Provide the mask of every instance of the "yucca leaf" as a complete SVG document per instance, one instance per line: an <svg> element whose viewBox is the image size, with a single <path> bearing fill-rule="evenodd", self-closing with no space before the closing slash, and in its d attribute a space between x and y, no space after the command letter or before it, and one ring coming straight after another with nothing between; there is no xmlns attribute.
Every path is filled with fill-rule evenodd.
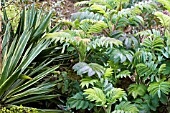
<svg viewBox="0 0 170 113"><path fill-rule="evenodd" d="M24 26L25 22L25 8L23 8L22 12L20 18L21 16L20 21L18 27L16 31L16 34L20 36L24 31L25 24Z"/></svg>
<svg viewBox="0 0 170 113"><path fill-rule="evenodd" d="M12 96L8 99L8 97L5 102L6 103L8 103L22 98L27 96L34 95L46 94L54 90L53 88L55 85L55 83L44 83L44 84L37 86L38 87L28 89L19 93Z"/></svg>
<svg viewBox="0 0 170 113"><path fill-rule="evenodd" d="M51 10L45 19L44 19L40 25L40 27L39 25L35 32L33 36L34 38L33 37L32 42L33 40L37 40L38 37L41 36L41 35L47 27L49 25L50 19L52 15L52 11Z"/></svg>
<svg viewBox="0 0 170 113"><path fill-rule="evenodd" d="M33 102L40 100L45 100L55 98L61 95L37 95L39 96L35 96L27 98L20 100L12 102L11 104L23 104Z"/></svg>
<svg viewBox="0 0 170 113"><path fill-rule="evenodd" d="M33 78L22 85L18 87L17 88L12 90L13 91L8 93L8 97L10 97L12 95L24 90L25 89L29 87L37 82L46 76L51 72L57 69L59 66L57 65L58 66L54 66L54 67L47 70L39 74Z"/></svg>

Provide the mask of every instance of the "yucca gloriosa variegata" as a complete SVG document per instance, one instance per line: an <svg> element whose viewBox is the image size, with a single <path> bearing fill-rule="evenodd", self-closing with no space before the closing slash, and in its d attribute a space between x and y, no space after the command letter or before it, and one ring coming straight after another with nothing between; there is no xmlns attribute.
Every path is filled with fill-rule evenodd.
<svg viewBox="0 0 170 113"><path fill-rule="evenodd" d="M44 100L54 98L60 95L55 94L49 94L54 90L55 82L51 82L47 81L42 83L37 86L35 85L46 76L55 71L59 66L57 65L50 67L46 67L55 59L46 60L42 62L35 62L37 56L41 54L43 50L47 49L51 43L50 40L47 40L42 37L47 31L50 24L50 19L53 12L49 12L49 15L45 14L40 11L36 10L33 5L30 9L23 8L20 14L20 20L16 32L12 27L5 9L3 9L3 22L4 34L2 38L2 73L0 76L0 106L13 105L18 105L33 102L40 100Z"/></svg>

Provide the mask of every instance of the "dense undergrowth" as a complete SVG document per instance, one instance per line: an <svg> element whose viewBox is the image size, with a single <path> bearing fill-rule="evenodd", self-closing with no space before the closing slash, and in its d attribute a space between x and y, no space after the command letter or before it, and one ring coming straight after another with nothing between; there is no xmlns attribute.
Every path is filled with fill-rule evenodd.
<svg viewBox="0 0 170 113"><path fill-rule="evenodd" d="M138 0L90 0L75 3L75 7L79 7L79 10L71 15L70 19L65 19L59 12L55 12L54 8L62 5L62 1L55 4L34 2L14 2L16 3L3 2L2 12L3 14L3 38L2 45L3 49L2 54L3 61L2 62L3 66L2 73L0 77L0 113L7 113L3 110L17 109L24 108L28 111L34 108L35 112L52 112L57 113L59 112L92 113L169 113L170 111L170 32L170 0L150 0L146 1Z"/></svg>

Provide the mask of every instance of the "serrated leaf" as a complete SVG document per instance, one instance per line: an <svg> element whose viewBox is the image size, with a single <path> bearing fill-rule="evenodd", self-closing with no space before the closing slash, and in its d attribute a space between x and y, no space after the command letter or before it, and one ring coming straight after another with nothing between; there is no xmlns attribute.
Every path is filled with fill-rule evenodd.
<svg viewBox="0 0 170 113"><path fill-rule="evenodd" d="M109 103L114 103L119 99L123 99L121 98L126 97L126 95L125 91L122 90L124 89L118 88L115 88L111 89L111 90L107 92L106 96L108 100Z"/></svg>
<svg viewBox="0 0 170 113"><path fill-rule="evenodd" d="M132 94L132 95L134 99L139 95L139 96L143 96L146 92L147 88L145 85L141 84L131 84L128 89L129 93L127 94Z"/></svg>
<svg viewBox="0 0 170 113"><path fill-rule="evenodd" d="M105 72L104 77L110 77L112 75L113 71L113 69L111 68L107 68Z"/></svg>
<svg viewBox="0 0 170 113"><path fill-rule="evenodd" d="M103 76L105 68L102 66L96 63L90 63L88 64L84 62L80 62L76 64L73 66L73 68L76 72L77 70L77 74L80 75L87 73L89 75L87 76L92 76L96 74L96 76L97 74L100 79L102 75Z"/></svg>
<svg viewBox="0 0 170 113"><path fill-rule="evenodd" d="M81 84L80 85L82 88L86 86L87 89L91 83L92 87L93 86L95 85L93 84L99 81L96 79L95 79L88 77L89 78L84 78L81 80Z"/></svg>
<svg viewBox="0 0 170 113"><path fill-rule="evenodd" d="M126 113L139 113L139 111L135 105L130 103L131 102L126 101L128 102L124 101L122 101L120 104L115 106L115 108L116 112L113 111L113 113L117 113L117 109L118 110L122 111L120 112L123 113L121 112Z"/></svg>
<svg viewBox="0 0 170 113"><path fill-rule="evenodd" d="M68 99L67 104L70 108L76 108L77 110L80 109L86 109L91 107L92 105L90 104L93 104L89 102L91 101L86 100L85 97L82 92L80 92L78 93L72 97Z"/></svg>
<svg viewBox="0 0 170 113"><path fill-rule="evenodd" d="M159 98L161 98L161 93L166 94L167 95L170 91L170 82L166 81L165 82L162 80L158 82L151 83L148 88L149 93L153 96L156 95L158 95Z"/></svg>
<svg viewBox="0 0 170 113"><path fill-rule="evenodd" d="M95 101L97 103L101 103L101 106L105 105L106 101L106 99L105 95L101 89L94 87L92 88L91 88L84 90L84 93L82 94L88 95L86 98L91 101Z"/></svg>
<svg viewBox="0 0 170 113"><path fill-rule="evenodd" d="M123 78L130 77L130 73L132 73L128 70L123 70L125 71L121 71L117 76L116 74L116 78Z"/></svg>

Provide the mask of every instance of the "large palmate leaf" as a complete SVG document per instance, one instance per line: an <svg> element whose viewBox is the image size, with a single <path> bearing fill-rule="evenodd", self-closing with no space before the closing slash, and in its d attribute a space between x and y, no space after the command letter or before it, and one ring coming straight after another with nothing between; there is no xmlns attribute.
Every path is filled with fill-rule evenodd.
<svg viewBox="0 0 170 113"><path fill-rule="evenodd" d="M104 67L96 63L90 63L88 64L84 62L80 62L76 64L73 66L73 68L76 72L77 70L77 74L80 75L87 73L89 75L87 76L92 76L96 74L97 74L100 79L101 77L104 73L105 69Z"/></svg>

